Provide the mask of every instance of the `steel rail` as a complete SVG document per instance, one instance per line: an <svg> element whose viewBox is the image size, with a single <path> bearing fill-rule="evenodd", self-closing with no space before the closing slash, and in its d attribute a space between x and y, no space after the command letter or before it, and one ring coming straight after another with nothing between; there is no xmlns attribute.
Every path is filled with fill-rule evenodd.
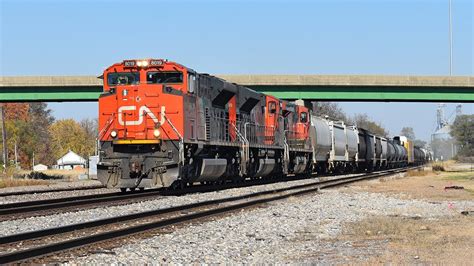
<svg viewBox="0 0 474 266"><path fill-rule="evenodd" d="M56 189L38 190L21 191L0 193L0 197L13 196L23 195L32 194L48 193L61 192L67 191L86 190L90 190L95 189L106 188L102 185L98 185L96 186L79 187L73 188L60 188Z"/></svg>
<svg viewBox="0 0 474 266"><path fill-rule="evenodd" d="M293 192L266 198L253 200L226 206L215 208L171 218L110 231L64 241L31 248L0 255L0 264L19 262L91 244L146 231L160 228L166 226L180 223L237 210L264 203L315 192L323 188L327 188L341 185L363 180L376 178L406 171L413 168L405 168L361 175L330 180L313 182L312 183L254 193L222 199L177 206L168 208L110 218L78 224L8 236L0 238L0 245L9 244L20 241L36 239L40 237L57 235L69 232L127 221L190 209L201 207L210 206L222 203L242 200L273 194L297 190Z"/></svg>
<svg viewBox="0 0 474 266"><path fill-rule="evenodd" d="M19 202L4 204L0 204L0 218L13 214L28 213L70 207L87 205L93 203L116 201L150 196L150 191L155 193L151 195L161 195L166 196L170 195L177 196L191 193L215 191L234 188L262 185L284 181L298 180L303 178L290 178L285 178L249 180L242 183L225 183L218 186L210 185L196 185L178 190L150 189L143 191L137 191L125 193L121 192L104 193L71 197L66 197L42 200ZM359 173L353 175L364 175Z"/></svg>
<svg viewBox="0 0 474 266"><path fill-rule="evenodd" d="M51 199L52 203L48 203L36 205L36 204L17 207L8 208L0 209L0 218L14 214L23 214L27 213L43 211L55 209L59 209L71 207L76 207L98 203L103 203L113 201L117 201L133 199L156 196L160 195L160 190L151 190L138 193L112 193L103 197L99 194L93 195L89 195L92 197L87 197L85 196L76 200L68 200L68 198L55 199Z"/></svg>
<svg viewBox="0 0 474 266"><path fill-rule="evenodd" d="M106 198L116 196L132 195L141 193L143 192L136 191L129 193L117 192L103 193L87 195L69 197L65 197L49 199L33 201L13 202L15 203L0 204L0 216L2 210L7 209L19 208L31 206L31 207L35 206L65 202L79 201L83 200L94 199ZM147 190L150 191L152 190Z"/></svg>

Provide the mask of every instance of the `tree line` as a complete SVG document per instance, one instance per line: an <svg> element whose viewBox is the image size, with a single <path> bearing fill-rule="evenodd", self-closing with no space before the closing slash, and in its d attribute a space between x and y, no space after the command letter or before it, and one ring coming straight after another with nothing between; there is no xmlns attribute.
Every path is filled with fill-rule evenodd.
<svg viewBox="0 0 474 266"><path fill-rule="evenodd" d="M97 119L84 119L78 122L72 119L64 119L56 120L52 114L46 103L41 103L7 103L3 104L4 122L5 127L7 162L8 165L17 165L24 169L31 169L33 162L33 158L35 164L41 163L50 166L56 164L57 160L71 150L85 158L95 153L95 142L98 128L97 123ZM6 165L5 164L2 158L2 165ZM3 151L3 143L0 144Z"/></svg>

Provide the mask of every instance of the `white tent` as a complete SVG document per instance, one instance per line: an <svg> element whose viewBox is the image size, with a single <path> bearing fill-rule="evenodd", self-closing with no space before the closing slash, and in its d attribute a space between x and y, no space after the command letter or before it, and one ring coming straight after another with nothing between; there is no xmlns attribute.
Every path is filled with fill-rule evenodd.
<svg viewBox="0 0 474 266"><path fill-rule="evenodd" d="M70 150L69 152L59 159L57 160L57 164L59 169L72 169L76 166L80 166L85 167L86 165L86 160L77 154Z"/></svg>

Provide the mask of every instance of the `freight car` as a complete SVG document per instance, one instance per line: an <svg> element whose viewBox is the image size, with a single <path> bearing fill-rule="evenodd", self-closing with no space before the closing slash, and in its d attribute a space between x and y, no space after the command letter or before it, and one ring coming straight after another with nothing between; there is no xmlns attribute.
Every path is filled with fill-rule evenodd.
<svg viewBox="0 0 474 266"><path fill-rule="evenodd" d="M289 175L305 175L325 173L344 173L358 171L371 171L379 169L405 166L409 163L419 163L425 160L424 153L404 143L411 143L406 139L389 140L373 134L364 129L312 115L309 109L299 102L285 101L218 78L207 74L202 74L177 63L159 59L127 60L109 67L103 72L104 88L99 100L99 132L98 149L99 153L98 178L104 185L123 189L154 187L186 186L195 183L218 183L248 179Z"/></svg>

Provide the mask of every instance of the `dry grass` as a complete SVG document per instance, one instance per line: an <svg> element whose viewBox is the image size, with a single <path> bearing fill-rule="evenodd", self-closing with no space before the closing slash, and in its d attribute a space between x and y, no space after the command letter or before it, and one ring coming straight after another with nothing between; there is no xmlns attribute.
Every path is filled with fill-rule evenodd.
<svg viewBox="0 0 474 266"><path fill-rule="evenodd" d="M437 164L433 164L432 166L432 170L435 171L445 171L445 169L443 165Z"/></svg>
<svg viewBox="0 0 474 266"><path fill-rule="evenodd" d="M49 184L50 182L45 180L25 179L7 178L3 178L1 179L0 180L0 188L11 187L25 186L42 185Z"/></svg>
<svg viewBox="0 0 474 266"><path fill-rule="evenodd" d="M60 177L65 180L72 181L73 181L77 180L79 175L87 173L87 169L77 170L67 170L53 169L49 169L51 170L39 171L46 175L51 176ZM22 176L20 177L26 176L32 172L28 170L20 170L14 175L17 176Z"/></svg>
<svg viewBox="0 0 474 266"><path fill-rule="evenodd" d="M474 200L474 172L431 172L427 166L424 171L420 171L416 170L407 172L405 176L396 176L393 178L385 178L381 181L375 180L358 183L357 186L350 186L350 190L375 192L378 193L388 193L393 196L405 199L410 199L415 198L433 200ZM445 187L454 185L464 187L464 189L459 190L445 189Z"/></svg>
<svg viewBox="0 0 474 266"><path fill-rule="evenodd" d="M438 220L415 219L404 217L380 217L372 218L356 223L349 224L346 228L344 233L340 236L339 241L351 241L356 242L360 241L381 240L388 241L388 246L383 255L372 258L370 261L376 263L384 262L401 263L411 263L415 262L420 263L465 264L474 261L474 254L471 249L474 245L474 217L470 216L460 216L445 218Z"/></svg>
<svg viewBox="0 0 474 266"><path fill-rule="evenodd" d="M405 177L423 176L432 175L432 174L436 174L435 172L428 170L421 169L417 170L409 170L405 173Z"/></svg>

